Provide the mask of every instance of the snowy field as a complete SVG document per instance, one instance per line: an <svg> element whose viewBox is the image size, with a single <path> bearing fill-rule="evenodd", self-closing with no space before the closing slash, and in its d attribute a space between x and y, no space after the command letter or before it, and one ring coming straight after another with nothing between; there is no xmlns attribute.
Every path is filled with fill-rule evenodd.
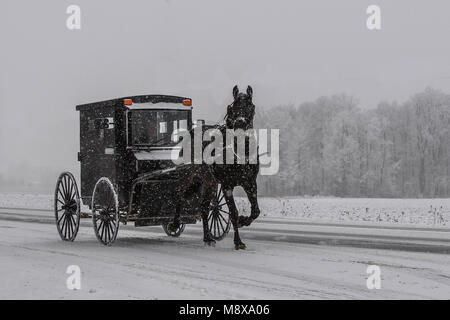
<svg viewBox="0 0 450 320"><path fill-rule="evenodd" d="M296 219L303 221L330 222L382 224L397 224L438 227L450 226L450 199L394 199L360 198L283 198L261 197L259 200L262 216L266 217ZM38 194L0 193L0 207L43 209L51 210L53 206L53 196ZM238 197L236 201L241 212L245 215L250 215L250 207L247 199ZM83 210L88 211L87 206Z"/></svg>

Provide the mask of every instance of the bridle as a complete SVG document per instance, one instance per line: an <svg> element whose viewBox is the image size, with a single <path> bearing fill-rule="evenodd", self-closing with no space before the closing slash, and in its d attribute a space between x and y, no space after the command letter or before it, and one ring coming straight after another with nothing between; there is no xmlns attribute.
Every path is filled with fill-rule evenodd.
<svg viewBox="0 0 450 320"><path fill-rule="evenodd" d="M235 104L236 100L234 100L231 104L227 106L227 113L226 111L225 115L221 121L225 121L225 125L226 125L226 121L228 118L228 109L229 109ZM217 122L215 126L218 127L224 126L219 124L221 123L219 122ZM248 129L252 129L253 127L253 121L252 119L251 124ZM252 106L254 106L253 103Z"/></svg>
<svg viewBox="0 0 450 320"><path fill-rule="evenodd" d="M222 131L222 129L226 129L226 121L228 117L228 112L226 112L226 113L222 120L218 122L214 125L215 128ZM231 148L233 152L233 153L236 157L236 158L240 159L239 155L238 155L234 149L234 144L230 144L228 145L224 145L222 149L222 151L227 150L225 149ZM236 101L235 99L229 106L228 104L227 110L231 107L233 106ZM262 154L258 154L258 156L265 155L263 154L268 154L268 152L266 152ZM253 128L253 120L250 127L252 130ZM220 123L224 121L225 121L225 123Z"/></svg>

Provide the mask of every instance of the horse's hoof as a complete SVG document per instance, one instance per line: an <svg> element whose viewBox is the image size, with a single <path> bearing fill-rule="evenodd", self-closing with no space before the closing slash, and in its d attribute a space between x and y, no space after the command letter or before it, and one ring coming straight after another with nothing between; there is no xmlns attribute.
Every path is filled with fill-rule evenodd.
<svg viewBox="0 0 450 320"><path fill-rule="evenodd" d="M239 216L238 223L238 228L241 228L245 226L248 226L249 224L248 219L249 221L248 217L244 216Z"/></svg>
<svg viewBox="0 0 450 320"><path fill-rule="evenodd" d="M206 246L215 247L216 243L216 241L214 240L204 240L205 247Z"/></svg>
<svg viewBox="0 0 450 320"><path fill-rule="evenodd" d="M238 243L240 244L235 244L235 250L246 249L246 245L243 243Z"/></svg>

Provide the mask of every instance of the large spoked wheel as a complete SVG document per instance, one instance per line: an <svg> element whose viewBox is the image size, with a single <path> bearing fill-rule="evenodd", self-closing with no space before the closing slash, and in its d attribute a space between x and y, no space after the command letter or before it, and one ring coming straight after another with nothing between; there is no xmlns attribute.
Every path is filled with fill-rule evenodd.
<svg viewBox="0 0 450 320"><path fill-rule="evenodd" d="M222 188L223 187L219 184L216 190L214 198L211 202L208 217L208 224L209 230L211 234L215 240L222 240L226 236L230 229L231 223L229 211L228 206L227 206Z"/></svg>
<svg viewBox="0 0 450 320"><path fill-rule="evenodd" d="M57 230L62 240L67 241L74 241L78 232L80 221L80 198L78 189L74 176L69 172L63 172L58 178L55 190L54 208Z"/></svg>
<svg viewBox="0 0 450 320"><path fill-rule="evenodd" d="M118 198L113 185L108 178L103 177L99 179L94 188L92 199L92 214L95 233L99 241L106 245L111 245L116 239L119 227L119 217Z"/></svg>
<svg viewBox="0 0 450 320"><path fill-rule="evenodd" d="M170 222L166 224L163 224L162 226L167 235L173 237L179 237L184 230L185 228L185 224L182 223L181 222L177 228L173 223L174 222Z"/></svg>

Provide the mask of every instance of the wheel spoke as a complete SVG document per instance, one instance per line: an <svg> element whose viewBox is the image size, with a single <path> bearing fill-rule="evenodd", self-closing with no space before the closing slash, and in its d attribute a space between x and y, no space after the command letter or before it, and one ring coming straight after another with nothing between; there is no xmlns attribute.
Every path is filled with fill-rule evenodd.
<svg viewBox="0 0 450 320"><path fill-rule="evenodd" d="M64 183L64 178L65 177L61 178L60 182L60 186L61 194L64 201L65 199L65 191L66 193Z"/></svg>
<svg viewBox="0 0 450 320"><path fill-rule="evenodd" d="M108 226L110 229L111 233L111 237L113 237L114 233L114 228L113 228L111 223L110 222L109 220L108 222Z"/></svg>
<svg viewBox="0 0 450 320"><path fill-rule="evenodd" d="M103 233L104 237L102 237L102 240L105 244L107 241L107 239L108 235L107 237L108 229L107 231L106 221L104 221L103 228Z"/></svg>
<svg viewBox="0 0 450 320"><path fill-rule="evenodd" d="M218 233L217 218L216 217L212 218L214 219L214 235L216 235L217 237Z"/></svg>
<svg viewBox="0 0 450 320"><path fill-rule="evenodd" d="M105 220L103 225L104 233L104 237L103 241L106 243L107 242L108 234L107 222Z"/></svg>
<svg viewBox="0 0 450 320"><path fill-rule="evenodd" d="M71 222L69 216L70 215L66 215L67 222L66 226L67 224L67 238L70 239L71 231Z"/></svg>
<svg viewBox="0 0 450 320"><path fill-rule="evenodd" d="M221 215L223 214L219 214L220 219L222 219L227 226L229 222Z"/></svg>
<svg viewBox="0 0 450 320"><path fill-rule="evenodd" d="M106 229L106 242L109 242L110 238L111 238L110 235L109 222L107 221L105 221Z"/></svg>
<svg viewBox="0 0 450 320"><path fill-rule="evenodd" d="M216 228L217 234L216 232L218 238L220 236L219 221L217 218L217 216L215 220L216 220Z"/></svg>
<svg viewBox="0 0 450 320"><path fill-rule="evenodd" d="M225 229L220 218L221 218L221 216L219 213L218 218L219 219L217 219L222 229L222 233Z"/></svg>
<svg viewBox="0 0 450 320"><path fill-rule="evenodd" d="M67 238L67 233L68 223L66 215L64 217L64 224L63 222L64 228L64 238Z"/></svg>
<svg viewBox="0 0 450 320"><path fill-rule="evenodd" d="M73 227L71 218L70 218L71 216L69 215L67 219L68 219L68 238L70 239L73 233Z"/></svg>
<svg viewBox="0 0 450 320"><path fill-rule="evenodd" d="M106 238L106 242L110 242L111 238L110 228L109 227L109 222L106 222L106 232L107 236Z"/></svg>
<svg viewBox="0 0 450 320"><path fill-rule="evenodd" d="M77 222L76 222L74 217L73 216L72 214L70 217L74 226L74 228L77 224Z"/></svg>
<svg viewBox="0 0 450 320"><path fill-rule="evenodd" d="M220 223L220 219L216 218L217 222L216 221L217 229L217 236L220 236L221 234L221 230L220 232L221 227Z"/></svg>
<svg viewBox="0 0 450 320"><path fill-rule="evenodd" d="M219 204L218 203L217 208L221 208L226 205L226 202L225 202L221 204Z"/></svg>
<svg viewBox="0 0 450 320"><path fill-rule="evenodd" d="M78 190L77 190L75 186L74 187L71 194L70 199L70 201L75 200L75 199L77 195Z"/></svg>
<svg viewBox="0 0 450 320"><path fill-rule="evenodd" d="M59 225L61 221L64 217L65 215L65 211L59 218L57 221L58 226Z"/></svg>
<svg viewBox="0 0 450 320"><path fill-rule="evenodd" d="M71 183L71 181L69 177L67 177L66 180L66 200L69 201L70 199L70 188L69 190Z"/></svg>
<svg viewBox="0 0 450 320"><path fill-rule="evenodd" d="M60 227L61 233L63 236L64 234L64 230L66 222L65 215L65 213L62 217L62 223Z"/></svg>
<svg viewBox="0 0 450 320"><path fill-rule="evenodd" d="M59 188L58 187L58 192L61 196L64 201L64 199L63 191L60 189L62 189L61 184Z"/></svg>
<svg viewBox="0 0 450 320"><path fill-rule="evenodd" d="M219 193L218 201L219 205L224 198L224 191L223 193L221 188L220 190L222 192L219 192Z"/></svg>
<svg viewBox="0 0 450 320"><path fill-rule="evenodd" d="M63 180L64 190L64 196L65 194L64 200L67 201L68 199L68 190L67 181L66 177L68 176L64 176Z"/></svg>
<svg viewBox="0 0 450 320"><path fill-rule="evenodd" d="M69 178L70 191L68 193L68 197L69 201L72 200L73 184L71 180Z"/></svg>
<svg viewBox="0 0 450 320"><path fill-rule="evenodd" d="M99 230L101 229L100 238L103 239L104 227L104 221L101 221L98 227L98 231Z"/></svg>
<svg viewBox="0 0 450 320"><path fill-rule="evenodd" d="M213 214L211 211L210 217L209 221L210 220L209 230L212 230L213 222L214 218L213 220Z"/></svg>
<svg viewBox="0 0 450 320"><path fill-rule="evenodd" d="M69 215L67 216L68 222L68 234L69 238L70 238L73 232L73 226L72 222L71 215Z"/></svg>

